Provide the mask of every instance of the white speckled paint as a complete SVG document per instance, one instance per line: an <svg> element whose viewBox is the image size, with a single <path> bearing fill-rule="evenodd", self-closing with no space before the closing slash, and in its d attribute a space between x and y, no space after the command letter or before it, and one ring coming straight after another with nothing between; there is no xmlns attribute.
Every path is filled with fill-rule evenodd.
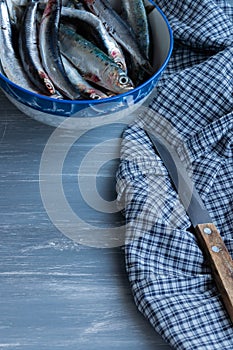
<svg viewBox="0 0 233 350"><path fill-rule="evenodd" d="M124 267L124 254L122 248L102 249L90 248L77 244L60 233L50 221L42 204L39 189L39 165L44 146L54 129L25 116L12 105L1 92L0 97L0 254L0 349L15 350L120 350L165 350L169 348L136 309L131 293ZM103 168L98 180L100 192L112 196L113 166ZM76 147L64 174L64 181L70 198L77 198L72 193L77 177L72 165L75 161ZM76 209L92 222L111 225L118 217L99 217L97 212L89 210L77 201ZM94 138L84 138L82 142L83 150L102 139L101 133L97 133Z"/></svg>

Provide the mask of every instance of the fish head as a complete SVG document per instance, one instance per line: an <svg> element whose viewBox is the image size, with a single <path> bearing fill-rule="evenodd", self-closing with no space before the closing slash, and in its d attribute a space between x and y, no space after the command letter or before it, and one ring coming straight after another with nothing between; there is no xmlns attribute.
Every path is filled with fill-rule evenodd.
<svg viewBox="0 0 233 350"><path fill-rule="evenodd" d="M55 88L50 79L46 78L44 79L44 83L47 89L51 95L55 94L56 90L55 92Z"/></svg>
<svg viewBox="0 0 233 350"><path fill-rule="evenodd" d="M93 100L99 100L105 98L109 97L108 96L100 92L93 90L90 94L90 98Z"/></svg>
<svg viewBox="0 0 233 350"><path fill-rule="evenodd" d="M48 93L51 95L57 94L56 93L56 91L54 86L51 80L48 76L44 71L39 70L38 72L39 74L40 79L42 80L43 84L46 88Z"/></svg>
<svg viewBox="0 0 233 350"><path fill-rule="evenodd" d="M114 60L114 61L127 75L127 67L125 63L120 57L116 57Z"/></svg>
<svg viewBox="0 0 233 350"><path fill-rule="evenodd" d="M104 77L105 81L107 82L108 88L111 91L117 93L122 93L127 92L133 89L134 88L134 84L133 83L126 73L116 65L116 67L114 66L109 66L108 69L103 72L105 76Z"/></svg>

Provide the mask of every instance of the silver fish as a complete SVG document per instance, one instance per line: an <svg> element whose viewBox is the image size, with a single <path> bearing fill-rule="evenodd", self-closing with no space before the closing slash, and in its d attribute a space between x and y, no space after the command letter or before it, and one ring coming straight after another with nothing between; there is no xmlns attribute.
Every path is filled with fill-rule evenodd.
<svg viewBox="0 0 233 350"><path fill-rule="evenodd" d="M6 2L8 9L9 14L11 23L16 29L19 29L20 27L21 20L23 16L25 8L27 4L27 1L25 0L21 1L15 0L6 0Z"/></svg>
<svg viewBox="0 0 233 350"><path fill-rule="evenodd" d="M42 62L44 68L50 78L53 82L55 86L61 94L71 99L80 99L80 94L70 81L67 76L62 62L60 50L59 45L59 31L61 8L61 0L48 0L48 1L44 10L40 25L39 32L39 45Z"/></svg>
<svg viewBox="0 0 233 350"><path fill-rule="evenodd" d="M97 41L102 43L108 55L125 71L127 71L126 62L122 51L120 47L112 36L110 36L105 27L99 18L90 12L89 11L67 8L62 6L61 16L76 19L81 23L89 26L88 32L92 31L97 39ZM78 30L78 24L77 27Z"/></svg>
<svg viewBox="0 0 233 350"><path fill-rule="evenodd" d="M33 92L38 93L38 89L32 84L24 70L21 63L20 59L17 57L16 52L13 46L12 33L12 29L7 5L5 0L0 0L0 48L1 46L0 55L0 59L2 68L7 78L16 84L24 88Z"/></svg>
<svg viewBox="0 0 233 350"><path fill-rule="evenodd" d="M26 7L19 34L19 50L23 66L28 75L31 80L38 88L43 93L48 95L52 95L56 93L55 88L51 80L48 76L43 67L41 63L40 55L38 46L37 19L38 0L31 0L27 7Z"/></svg>
<svg viewBox="0 0 233 350"><path fill-rule="evenodd" d="M70 60L79 70L84 78L106 88L106 89L116 93L122 93L130 90L134 87L132 82L125 72L107 55L97 47L76 33L73 29L63 25L60 25L60 41L62 54Z"/></svg>
<svg viewBox="0 0 233 350"><path fill-rule="evenodd" d="M149 59L150 45L150 38L149 25L146 11L143 0L122 0L122 4L124 16L134 32L139 46L140 46L141 51L145 53L146 58Z"/></svg>
<svg viewBox="0 0 233 350"><path fill-rule="evenodd" d="M68 77L73 84L75 86L76 86L83 98L92 99L98 99L107 98L108 96L99 90L93 87L84 79L83 79L81 75L71 62L64 56L62 54L62 59L65 70Z"/></svg>
<svg viewBox="0 0 233 350"><path fill-rule="evenodd" d="M149 74L153 74L153 69L151 66L149 61L141 51L136 39L131 30L127 24L118 14L111 6L107 0L83 0L83 2L93 13L99 17L106 27L108 31L115 39L130 55L132 60L133 60L138 64Z"/></svg>

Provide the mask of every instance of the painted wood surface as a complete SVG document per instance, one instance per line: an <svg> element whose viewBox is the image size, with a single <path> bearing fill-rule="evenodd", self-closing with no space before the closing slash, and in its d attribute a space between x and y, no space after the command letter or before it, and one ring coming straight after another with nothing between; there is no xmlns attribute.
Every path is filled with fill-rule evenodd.
<svg viewBox="0 0 233 350"><path fill-rule="evenodd" d="M0 349L29 350L57 350L61 349L100 350L114 349L129 350L163 350L170 349L137 310L132 297L124 265L124 253L122 247L104 248L88 247L70 239L56 228L49 218L42 202L39 185L39 170L42 153L47 142L54 129L26 117L20 112L0 92L0 238ZM110 163L102 169L102 175L98 176L99 188L103 196L112 197L116 164ZM68 196L75 196L76 169L68 169L74 158L76 148L81 146L75 145L64 175L64 181ZM80 201L74 210L83 212L92 224L107 218L97 215ZM107 219L107 225L111 225L111 220L119 220L110 214ZM94 137L101 139L101 132Z"/></svg>

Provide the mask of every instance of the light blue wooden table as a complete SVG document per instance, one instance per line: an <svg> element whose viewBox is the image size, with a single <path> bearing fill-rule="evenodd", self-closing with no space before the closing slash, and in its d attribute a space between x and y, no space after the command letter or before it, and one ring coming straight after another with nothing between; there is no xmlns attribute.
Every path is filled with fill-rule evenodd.
<svg viewBox="0 0 233 350"><path fill-rule="evenodd" d="M124 253L121 247L103 249L90 247L77 243L58 230L50 220L42 202L39 183L39 169L44 148L53 132L53 128L30 119L17 110L0 91L0 295L0 350L110 350L166 350L170 349L137 310L132 297L124 265ZM117 164L110 162L99 175L99 191L104 198L111 199L114 187L114 175ZM111 222L120 219L113 215L102 216L89 208L80 199L74 210L91 223L111 226ZM64 187L70 200L78 194L74 188L77 181L75 169L70 168L80 151L75 153L79 145L75 145L64 173ZM93 143L100 141L105 132L100 130L93 139ZM89 146L87 140L80 140L79 146L83 147L84 152ZM233 0L227 1L233 5Z"/></svg>
<svg viewBox="0 0 233 350"><path fill-rule="evenodd" d="M72 240L58 230L50 220L42 202L39 184L39 169L43 150L54 129L31 119L20 112L0 93L0 227L0 349L15 350L57 350L61 349L74 350L132 350L164 350L169 348L137 310L131 295L124 264L124 253L122 247L102 248L89 247ZM99 176L99 188L103 196L112 196L116 164L110 162ZM71 167L75 159L76 149L80 144L74 147L64 174L64 187L69 197L75 199L76 172ZM99 220L105 221L105 217L95 216L95 212L79 201L75 210L97 225ZM111 226L111 220L119 220L109 214L105 224ZM95 137L101 139L101 132Z"/></svg>

